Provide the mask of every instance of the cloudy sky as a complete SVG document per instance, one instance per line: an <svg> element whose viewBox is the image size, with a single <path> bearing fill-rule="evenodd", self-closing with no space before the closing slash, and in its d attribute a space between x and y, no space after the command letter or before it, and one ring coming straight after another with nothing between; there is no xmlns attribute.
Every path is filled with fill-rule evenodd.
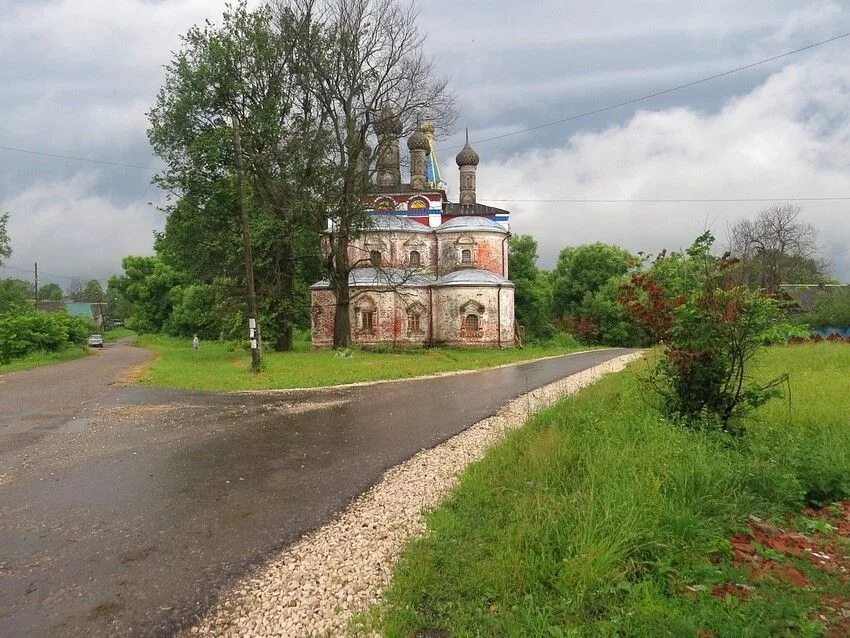
<svg viewBox="0 0 850 638"><path fill-rule="evenodd" d="M513 210L513 231L537 236L543 264L550 267L561 247L601 240L648 252L682 247L708 227L722 240L728 223L770 204L707 202L667 203L570 203L539 200L608 200L850 197L850 37L826 46L626 108L480 144L479 199ZM162 197L149 183L156 163L145 138L146 113L163 78L162 68L191 24L218 17L224 4L215 0L0 0L0 56L3 80L0 84L0 146L131 164L142 168L106 166L0 150L0 210L9 210L14 254L0 276L26 276L34 261L61 285L71 276L104 278L119 269L122 255L151 253L153 233L164 221L152 205ZM850 3L831 0L714 0L629 0L508 2L504 0L429 0L420 4L430 50L458 93L461 113L457 131L468 125L475 141L614 104L721 72L850 31ZM805 219L814 224L840 278L850 279L850 201L800 202ZM462 138L459 133L439 143L444 172L456 194L453 158Z"/></svg>

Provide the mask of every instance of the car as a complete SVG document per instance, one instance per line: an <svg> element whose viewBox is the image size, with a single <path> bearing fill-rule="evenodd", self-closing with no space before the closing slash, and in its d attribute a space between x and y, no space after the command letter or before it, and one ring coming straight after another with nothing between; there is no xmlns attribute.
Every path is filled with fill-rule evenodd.
<svg viewBox="0 0 850 638"><path fill-rule="evenodd" d="M100 348L104 348L104 343L102 335L98 334L93 334L89 336L87 342L88 346L93 347Z"/></svg>

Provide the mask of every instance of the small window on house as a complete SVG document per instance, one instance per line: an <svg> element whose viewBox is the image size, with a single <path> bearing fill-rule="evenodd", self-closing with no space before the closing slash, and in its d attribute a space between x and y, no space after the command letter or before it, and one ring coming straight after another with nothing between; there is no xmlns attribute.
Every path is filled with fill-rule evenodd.
<svg viewBox="0 0 850 638"><path fill-rule="evenodd" d="M409 333L417 333L421 332L421 315L418 313L412 312L407 314L407 324Z"/></svg>
<svg viewBox="0 0 850 638"><path fill-rule="evenodd" d="M409 265L412 267L421 267L421 254L417 251L411 251L409 258Z"/></svg>
<svg viewBox="0 0 850 638"><path fill-rule="evenodd" d="M463 249L461 253L461 263L466 264L472 263L472 254L470 249Z"/></svg>
<svg viewBox="0 0 850 638"><path fill-rule="evenodd" d="M380 267L382 264L382 257L381 252L373 249L370 253L370 261L374 267Z"/></svg>
<svg viewBox="0 0 850 638"><path fill-rule="evenodd" d="M372 331L374 328L374 310L361 310L360 315L361 320L361 324L360 329L366 331Z"/></svg>
<svg viewBox="0 0 850 638"><path fill-rule="evenodd" d="M478 332L479 328L479 317L474 314L468 314L465 318L465 329L468 334L474 334Z"/></svg>

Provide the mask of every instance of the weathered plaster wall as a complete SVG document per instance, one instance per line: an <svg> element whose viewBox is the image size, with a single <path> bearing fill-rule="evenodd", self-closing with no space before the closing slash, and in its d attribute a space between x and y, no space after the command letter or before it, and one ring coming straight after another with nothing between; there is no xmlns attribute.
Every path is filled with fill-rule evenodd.
<svg viewBox="0 0 850 638"><path fill-rule="evenodd" d="M396 344L424 344L429 342L429 331L433 326L433 340L434 344L493 346L499 346L499 328L501 324L501 347L514 346L514 291L512 287L475 286L433 287L433 325L429 317L428 288L406 288L402 294L392 291L358 290L352 289L354 296L350 309L353 342L361 344L391 343ZM313 324L312 343L314 347L329 347L333 345L334 295L328 290L313 290L312 295ZM479 332L472 336L463 330L465 315L471 313L479 315ZM363 330L359 314L362 309L373 309L374 322L371 330ZM413 333L408 330L408 314L409 308L420 315L420 331ZM500 323L497 308L502 316Z"/></svg>
<svg viewBox="0 0 850 638"><path fill-rule="evenodd" d="M438 234L441 274L445 274L461 266L461 251L466 248L473 250L473 265L501 276L507 277L507 243L503 234L485 232L459 232L457 233L442 233ZM503 248L505 252L503 260Z"/></svg>
<svg viewBox="0 0 850 638"><path fill-rule="evenodd" d="M411 250L417 250L420 254L423 269L433 271L436 259L434 234L430 233L420 233L388 232L384 231L367 233L353 241L349 247L349 258L351 265L359 261L361 266L368 266L371 250L379 250L382 255L382 266L387 267L394 267L403 268L408 266Z"/></svg>

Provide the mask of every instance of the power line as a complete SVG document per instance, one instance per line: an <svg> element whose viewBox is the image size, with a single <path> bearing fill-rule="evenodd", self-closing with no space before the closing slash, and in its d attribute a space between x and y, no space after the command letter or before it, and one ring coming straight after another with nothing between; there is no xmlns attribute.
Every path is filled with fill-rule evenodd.
<svg viewBox="0 0 850 638"><path fill-rule="evenodd" d="M478 198L482 201L501 203L568 203L583 204L606 203L750 203L773 202L781 201L786 202L844 201L850 201L850 197L836 196L827 196L823 197L788 197L726 198L679 198L657 199L498 199Z"/></svg>
<svg viewBox="0 0 850 638"><path fill-rule="evenodd" d="M14 147L0 146L0 150L27 154L52 158L76 161L127 168L131 168L155 172L156 168L133 164L81 157L58 154Z"/></svg>
<svg viewBox="0 0 850 638"><path fill-rule="evenodd" d="M475 145L514 136L591 116L641 102L721 78L815 48L850 36L850 31L830 38L748 64L680 85L665 89L615 104L533 126L527 128L474 141ZM447 146L436 150L449 150Z"/></svg>
<svg viewBox="0 0 850 638"><path fill-rule="evenodd" d="M88 278L77 275L64 275L47 272L39 269L39 274L62 279L76 279L85 280ZM27 274L35 274L35 270L31 269L25 269L3 264L5 265L0 265L0 270L9 270ZM108 281L105 277L104 279L98 279L98 281ZM93 278L89 278L91 281Z"/></svg>

